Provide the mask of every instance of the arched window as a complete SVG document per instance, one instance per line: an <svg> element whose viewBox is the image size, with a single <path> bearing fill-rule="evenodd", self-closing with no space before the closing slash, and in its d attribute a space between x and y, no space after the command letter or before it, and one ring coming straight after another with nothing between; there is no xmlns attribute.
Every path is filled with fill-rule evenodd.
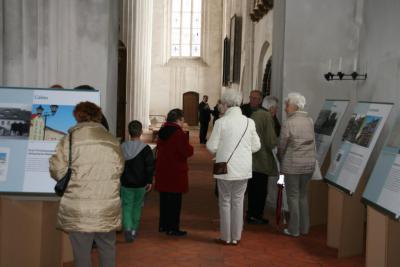
<svg viewBox="0 0 400 267"><path fill-rule="evenodd" d="M262 85L262 89L263 97L270 95L271 91L271 81L272 75L271 77L272 67L272 57L270 57L266 65L263 78Z"/></svg>
<svg viewBox="0 0 400 267"><path fill-rule="evenodd" d="M171 40L171 57L201 57L201 32L202 4L202 0L172 0Z"/></svg>

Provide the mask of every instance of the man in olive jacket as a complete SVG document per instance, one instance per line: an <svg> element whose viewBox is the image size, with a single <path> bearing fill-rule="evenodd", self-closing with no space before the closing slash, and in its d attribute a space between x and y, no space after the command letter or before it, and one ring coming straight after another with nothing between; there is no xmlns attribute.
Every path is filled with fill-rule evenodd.
<svg viewBox="0 0 400 267"><path fill-rule="evenodd" d="M261 149L257 152L253 154L252 161L252 179L248 179L248 201L247 222L251 224L267 224L269 221L263 218L264 208L267 194L268 176L277 176L277 168L272 149L277 146L278 141L275 132L273 119L271 113L261 108L253 110L251 117L254 121L256 126L256 130L261 142ZM252 91L253 95L258 95L260 104L262 99L261 91ZM254 94L254 92L261 92L258 94Z"/></svg>

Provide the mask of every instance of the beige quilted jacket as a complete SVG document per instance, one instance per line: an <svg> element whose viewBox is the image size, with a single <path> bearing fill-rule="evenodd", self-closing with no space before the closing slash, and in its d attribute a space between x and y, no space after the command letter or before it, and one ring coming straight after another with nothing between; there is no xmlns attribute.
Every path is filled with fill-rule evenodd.
<svg viewBox="0 0 400 267"><path fill-rule="evenodd" d="M124 161L119 143L101 124L92 122L86 122L78 124L69 130L72 135L72 176L67 189L60 202L58 217L58 228L68 232L72 231L81 232L108 232L120 228L121 221L120 202L119 192L120 188L120 176L123 170L124 165ZM56 180L61 179L67 171L68 163L69 141L69 136L65 136L57 145L56 152L49 160L50 166L50 174Z"/></svg>
<svg viewBox="0 0 400 267"><path fill-rule="evenodd" d="M280 172L284 174L306 174L313 173L315 166L316 155L315 154L315 144L314 127L312 119L308 116L306 112L299 111L288 114L287 119L282 126L278 149L278 157L280 161Z"/></svg>

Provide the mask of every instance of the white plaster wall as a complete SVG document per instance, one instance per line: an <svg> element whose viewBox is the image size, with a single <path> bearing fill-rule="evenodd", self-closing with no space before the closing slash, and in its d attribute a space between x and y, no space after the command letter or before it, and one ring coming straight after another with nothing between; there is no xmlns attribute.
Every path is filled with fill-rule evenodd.
<svg viewBox="0 0 400 267"><path fill-rule="evenodd" d="M168 40L168 25L170 18L168 15L169 0L160 0L154 1L153 24L152 60L151 81L150 108L150 115L165 115L172 108L182 108L182 103L183 93L190 91L194 91L200 93L200 98L206 93L209 97L209 102L212 107L220 97L221 80L222 34L222 0L203 0L203 6L206 13L202 23L204 28L203 35L203 47L201 60L169 60L168 56L168 52L166 48Z"/></svg>
<svg viewBox="0 0 400 267"><path fill-rule="evenodd" d="M339 81L327 82L322 75L328 71L328 59L333 59L333 72L337 71L339 57L343 57L343 72L351 72L354 58L358 53L360 22L362 9L361 0L340 0L332 1L310 0L286 0L285 22L284 29L284 47L282 89L283 97L293 90L304 94L308 102L306 109L312 117L316 118L325 98L355 99L357 82L349 81Z"/></svg>
<svg viewBox="0 0 400 267"><path fill-rule="evenodd" d="M101 105L113 132L116 124L116 104L118 29L118 1L103 0L91 1L71 0L67 1L61 0L44 1L36 0L25 1L19 0L0 0L0 13L2 18L0 46L3 56L0 62L1 68L0 82L2 86L48 87L54 84L60 84L67 88L72 88L79 85L88 84L101 91Z"/></svg>
<svg viewBox="0 0 400 267"><path fill-rule="evenodd" d="M364 5L363 22L361 30L360 47L360 61L367 64L368 77L365 83L358 83L357 92L357 99L365 101L390 102L395 104L377 145L372 158L373 163L378 155L379 149L390 134L390 130L396 122L400 109L400 36L397 34L400 23L400 2L396 0L387 0L381 1L365 0ZM370 164L370 168L374 166L374 164Z"/></svg>

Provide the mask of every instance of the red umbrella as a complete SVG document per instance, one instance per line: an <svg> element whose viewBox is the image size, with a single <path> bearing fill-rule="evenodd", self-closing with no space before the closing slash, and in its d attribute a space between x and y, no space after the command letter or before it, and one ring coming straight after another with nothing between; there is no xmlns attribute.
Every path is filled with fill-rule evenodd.
<svg viewBox="0 0 400 267"><path fill-rule="evenodd" d="M282 210L282 191L284 187L282 184L277 184L278 189L277 196L276 209L275 213L276 219L276 225L278 226L280 225Z"/></svg>

